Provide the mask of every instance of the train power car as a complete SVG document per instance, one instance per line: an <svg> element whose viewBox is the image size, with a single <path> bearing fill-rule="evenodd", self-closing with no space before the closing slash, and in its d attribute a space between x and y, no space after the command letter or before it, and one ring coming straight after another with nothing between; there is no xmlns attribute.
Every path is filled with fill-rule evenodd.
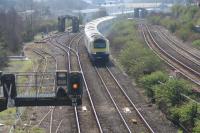
<svg viewBox="0 0 200 133"><path fill-rule="evenodd" d="M85 45L90 58L93 62L101 61L99 62L104 63L105 63L109 61L109 53L110 55L109 46L109 40L100 33L97 27L101 24L108 21L112 20L112 19L116 17L112 16L108 16L110 17L105 17L97 19L86 24L85 29Z"/></svg>

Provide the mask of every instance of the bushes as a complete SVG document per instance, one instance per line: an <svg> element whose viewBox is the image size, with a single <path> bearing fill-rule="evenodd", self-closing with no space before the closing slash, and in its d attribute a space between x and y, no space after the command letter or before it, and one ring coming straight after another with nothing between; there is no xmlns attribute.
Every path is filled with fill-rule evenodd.
<svg viewBox="0 0 200 133"><path fill-rule="evenodd" d="M140 83L145 89L149 97L155 100L161 110L171 117L175 123L179 122L189 129L190 129L195 126L194 130L195 132L199 130L199 125L200 127L199 121L196 121L197 118L199 118L197 111L197 105L194 103L190 102L186 102L186 99L180 94L189 94L191 89L191 85L186 81L178 79L174 79L172 78L168 79L168 76L162 72L158 71L153 73L152 74L143 76L139 81Z"/></svg>
<svg viewBox="0 0 200 133"><path fill-rule="evenodd" d="M199 133L200 131L200 120L196 120L195 125L195 127L193 129L193 133Z"/></svg>
<svg viewBox="0 0 200 133"><path fill-rule="evenodd" d="M158 71L153 73L152 74L143 76L139 81L145 89L149 97L155 99L156 103L161 107L169 107L181 104L184 99L182 98L181 93L189 93L189 90L191 87L187 82L183 80L173 79L168 79L168 75L160 71Z"/></svg>
<svg viewBox="0 0 200 133"><path fill-rule="evenodd" d="M195 46L196 46L200 47L200 39L194 41L191 43Z"/></svg>
<svg viewBox="0 0 200 133"><path fill-rule="evenodd" d="M184 124L193 123L187 126L191 129L193 127L196 117L197 111L195 105L191 103L185 102L187 100L180 94L189 94L192 87L189 83L184 80L180 80L175 78L171 78L169 79L167 74L161 71L163 69L161 60L157 57L148 49L145 46L140 39L136 31L136 24L133 22L123 21L125 22L118 22L114 25L110 36L108 37L112 38L111 42L111 46L115 48L119 48L118 51L121 50L118 55L118 59L126 72L130 75L135 77L140 86L144 87L147 95L154 102L168 115L169 115L175 120ZM148 70L151 74L147 75L143 74L144 70ZM175 25L178 27L175 22L168 25L170 26ZM194 129L194 130L198 130L198 123Z"/></svg>
<svg viewBox="0 0 200 133"><path fill-rule="evenodd" d="M161 20L161 16L152 16L148 18L151 23L157 25L159 25Z"/></svg>
<svg viewBox="0 0 200 133"><path fill-rule="evenodd" d="M174 33L182 39L184 41L190 40L194 39L189 37L191 34L191 36L195 34L194 27L194 25L198 25L200 22L199 18L200 16L200 11L198 7L194 6L186 6L176 5L172 7L172 13L170 14L161 14L163 13L157 14L152 14L149 18L150 22L151 22L154 24L161 25L165 27L171 31L173 33Z"/></svg>
<svg viewBox="0 0 200 133"><path fill-rule="evenodd" d="M171 79L169 80L164 84L159 85L154 87L155 91L156 102L159 104L157 105L164 104L164 106L170 107L173 106L178 105L182 103L184 99L183 98L181 95L181 93L188 93L190 88L191 88L186 81L182 80L175 79Z"/></svg>
<svg viewBox="0 0 200 133"><path fill-rule="evenodd" d="M195 118L197 117L197 105L193 103L189 102L187 103L182 104L184 105L174 107L170 109L171 116L175 121L180 122L185 126L188 127L193 127L195 122Z"/></svg>
<svg viewBox="0 0 200 133"><path fill-rule="evenodd" d="M167 75L160 71L156 71L158 72L155 72L149 75L143 76L142 79L141 77L139 81L145 89L148 97L155 98L155 90L153 90L155 85L159 85L161 83L159 82L165 83L167 81L168 77Z"/></svg>
<svg viewBox="0 0 200 133"><path fill-rule="evenodd" d="M161 69L161 63L160 59L157 58L153 53L149 52L149 50L148 49L143 47L142 44L141 44L137 42L129 42L129 43L126 48L122 51L119 58L122 65L124 67L128 74L132 75L133 76L138 79L139 77L143 75L143 71L146 70L153 72L159 69Z"/></svg>
<svg viewBox="0 0 200 133"><path fill-rule="evenodd" d="M8 61L7 56L7 48L5 40L1 34L0 35L0 60L1 64L0 62L0 68L1 68L7 65L7 59Z"/></svg>
<svg viewBox="0 0 200 133"><path fill-rule="evenodd" d="M127 73L133 76L137 79L141 76L143 75L143 71L147 69L152 72L156 70L161 68L161 63L160 59L155 56L151 51L143 46L145 45L141 43L141 40L139 40L139 36L138 36L135 22L126 20L128 21L123 21L117 22L114 24L113 29L110 35L109 34L109 38L112 38L112 40L110 40L112 45L110 46L114 49L118 48L119 49L117 50L122 49L119 55L118 54L118 58L121 64Z"/></svg>

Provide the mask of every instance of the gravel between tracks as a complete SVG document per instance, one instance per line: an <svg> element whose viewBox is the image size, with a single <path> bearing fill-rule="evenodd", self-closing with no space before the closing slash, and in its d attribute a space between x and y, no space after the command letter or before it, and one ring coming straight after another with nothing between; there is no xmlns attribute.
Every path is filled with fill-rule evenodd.
<svg viewBox="0 0 200 133"><path fill-rule="evenodd" d="M131 99L136 105L137 106L144 117L156 133L176 133L177 131L177 127L168 120L167 120L165 116L158 108L155 104L150 104L147 98L144 93L144 89L138 87L133 78L129 77L119 66L114 64L119 64L116 60L116 59L120 53L120 51L121 49L116 48L111 44L112 63L111 64L112 67L110 67L111 71L113 72L119 82L125 90Z"/></svg>
<svg viewBox="0 0 200 133"><path fill-rule="evenodd" d="M80 55L83 67L84 72L86 76L86 80L88 83L89 88L91 92L98 115L104 132L107 133L126 133L127 131L124 126L120 118L116 112L114 107L111 102L101 82L96 73L94 68L91 63L88 57L87 52L84 45L82 45L84 44L80 45Z"/></svg>
<svg viewBox="0 0 200 133"><path fill-rule="evenodd" d="M122 133L127 132L120 118L116 112L107 94L90 61L87 54L85 47L82 42L80 46L80 54L81 60L83 67L83 69L86 75L86 79L93 98L98 115L100 119L100 122L103 128L103 131L107 133ZM178 131L171 122L169 122L161 112L157 109L156 105L148 106L149 104L140 88L137 87L128 76L124 75L123 72L116 66L114 65L110 68L120 83L140 110L141 112L156 132L161 133L174 133ZM83 101L83 106L87 106L87 112L83 111L81 107L78 107L79 114L80 120L80 124L82 132L91 133L95 133L99 131L96 124L94 121L94 117L90 105L88 101L88 97L84 88ZM55 116L53 116L57 118L53 121L55 125L58 125L61 119L65 118L62 123L59 132L76 132L76 126L74 121L74 117L73 108L69 107L62 107L60 111L61 107L57 107L56 110L60 110L56 112ZM46 108L41 108L40 112L37 116L37 118L41 118L48 109ZM46 124L40 126L45 128L48 125ZM51 53L56 53L54 48ZM51 49L54 47L50 46L48 47ZM54 128L53 133L57 130ZM115 57L115 55L112 56Z"/></svg>

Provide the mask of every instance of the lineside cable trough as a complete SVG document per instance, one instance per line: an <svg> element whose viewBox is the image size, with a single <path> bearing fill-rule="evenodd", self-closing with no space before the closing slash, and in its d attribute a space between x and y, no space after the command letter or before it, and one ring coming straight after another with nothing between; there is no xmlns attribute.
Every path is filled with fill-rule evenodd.
<svg viewBox="0 0 200 133"><path fill-rule="evenodd" d="M43 80L44 84L42 87L38 85L41 77L41 73L34 72L24 73L4 73L0 71L0 112L5 110L10 107L15 107L36 106L77 106L82 104L82 74L81 74L77 72L70 73L67 71L58 70L60 71L43 73L43 76L46 76L46 80L44 82ZM19 77L21 77L21 80L27 78L29 81L31 76L32 80L31 83L27 84L28 83L20 83ZM60 91L66 94L59 95ZM53 88L51 87L55 88L51 91L50 92L49 88ZM50 80L49 77L54 77ZM75 86L75 89L72 87ZM20 88L24 88L23 90Z"/></svg>

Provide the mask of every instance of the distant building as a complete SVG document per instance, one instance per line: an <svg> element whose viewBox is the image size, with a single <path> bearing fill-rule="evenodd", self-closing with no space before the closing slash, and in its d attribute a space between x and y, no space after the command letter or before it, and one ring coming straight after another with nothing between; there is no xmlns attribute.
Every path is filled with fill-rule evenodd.
<svg viewBox="0 0 200 133"><path fill-rule="evenodd" d="M193 0L193 3L199 6L200 8L200 0Z"/></svg>
<svg viewBox="0 0 200 133"><path fill-rule="evenodd" d="M28 17L29 16L30 16L35 13L35 10L25 10L27 11L19 12L17 13L24 18Z"/></svg>
<svg viewBox="0 0 200 133"><path fill-rule="evenodd" d="M93 3L96 4L100 5L105 3L107 1L103 0L93 0Z"/></svg>

